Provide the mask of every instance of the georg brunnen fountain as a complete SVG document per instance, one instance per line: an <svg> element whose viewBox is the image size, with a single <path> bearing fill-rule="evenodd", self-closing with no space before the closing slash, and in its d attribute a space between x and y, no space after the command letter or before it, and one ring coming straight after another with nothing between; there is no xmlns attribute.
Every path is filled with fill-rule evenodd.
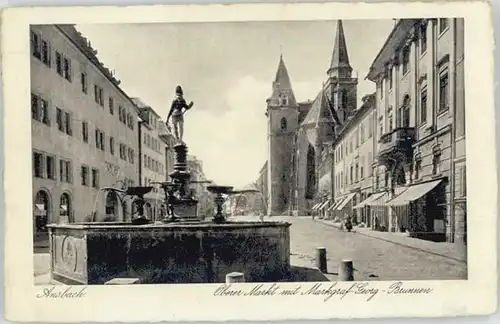
<svg viewBox="0 0 500 324"><path fill-rule="evenodd" d="M190 174L186 164L187 150L186 144L177 144L174 148L176 153L174 171L169 175L172 180L159 184L165 192L167 215L163 220L153 223L143 215L144 197L153 187L128 187L123 195L135 197L138 214L131 222L89 222L66 224L53 224L48 226L50 235L51 279L56 282L73 285L102 284L117 278L138 278L141 284L192 283L223 283L227 274L235 271L244 273L247 282L288 281L290 274L290 246L289 223L268 221L254 222L228 221L222 213L224 195L231 195L233 191L231 186L208 186L207 190L213 193L217 211L213 219L206 220L196 216L197 201L189 195Z"/></svg>

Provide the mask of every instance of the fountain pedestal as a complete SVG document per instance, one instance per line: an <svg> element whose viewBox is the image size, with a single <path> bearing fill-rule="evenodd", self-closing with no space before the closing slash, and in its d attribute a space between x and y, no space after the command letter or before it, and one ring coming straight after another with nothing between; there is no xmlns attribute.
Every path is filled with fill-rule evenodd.
<svg viewBox="0 0 500 324"><path fill-rule="evenodd" d="M190 196L188 190L191 176L188 170L187 161L187 146L184 144L178 144L174 146L175 158L174 171L168 175L172 178L172 184L177 187L178 196L173 203L175 218L178 220L198 220L197 209L197 205L198 201Z"/></svg>
<svg viewBox="0 0 500 324"><path fill-rule="evenodd" d="M51 260L51 276L54 281L72 285L83 285L102 284L115 278L139 278L142 284L189 283L224 283L226 274L233 272L245 273L246 282L271 282L287 280L290 270L290 249L289 222L229 222L222 224L198 221L192 222L185 221L166 224L135 225L120 223L94 223L49 225Z"/></svg>

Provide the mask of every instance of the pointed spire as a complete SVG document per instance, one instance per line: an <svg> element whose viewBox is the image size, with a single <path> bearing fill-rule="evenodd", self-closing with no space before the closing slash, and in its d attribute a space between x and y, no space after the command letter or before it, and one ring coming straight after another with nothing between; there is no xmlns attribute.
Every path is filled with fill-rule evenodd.
<svg viewBox="0 0 500 324"><path fill-rule="evenodd" d="M296 101L291 84L290 78L286 67L283 59L283 55L280 53L280 59L274 82L273 83L273 90L272 95L270 99L272 104L279 105L279 102L287 102L286 106L296 106ZM284 101L282 101L279 99L284 97L288 98Z"/></svg>
<svg viewBox="0 0 500 324"><path fill-rule="evenodd" d="M339 78L351 78L352 67L350 66L347 47L345 37L342 20L337 20L337 24L335 40L334 45L330 67L327 72L331 76L335 76Z"/></svg>

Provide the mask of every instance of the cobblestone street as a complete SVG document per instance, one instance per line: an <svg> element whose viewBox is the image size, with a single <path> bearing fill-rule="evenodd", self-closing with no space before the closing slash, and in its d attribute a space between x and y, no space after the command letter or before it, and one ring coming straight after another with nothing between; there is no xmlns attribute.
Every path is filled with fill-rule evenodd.
<svg viewBox="0 0 500 324"><path fill-rule="evenodd" d="M343 232L335 228L313 220L309 217L272 217L273 220L285 220L292 223L291 230L291 261L293 265L308 266L315 266L315 247L323 247L327 248L328 272L332 274L331 279L335 280L339 262L344 259L349 259L353 261L355 270L355 280L458 280L467 278L467 270L466 263L383 240L354 233Z"/></svg>

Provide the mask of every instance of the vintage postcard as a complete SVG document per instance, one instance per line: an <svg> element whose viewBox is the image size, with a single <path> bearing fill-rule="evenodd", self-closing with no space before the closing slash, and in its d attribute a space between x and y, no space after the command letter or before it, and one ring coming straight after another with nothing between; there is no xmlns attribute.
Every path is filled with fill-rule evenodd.
<svg viewBox="0 0 500 324"><path fill-rule="evenodd" d="M297 319L458 316L494 313L497 303L497 175L493 89L493 44L490 6L484 1L440 3L323 3L98 7L40 7L8 9L2 12L1 47L4 116L5 200L5 282L7 319L16 322L288 320Z"/></svg>

